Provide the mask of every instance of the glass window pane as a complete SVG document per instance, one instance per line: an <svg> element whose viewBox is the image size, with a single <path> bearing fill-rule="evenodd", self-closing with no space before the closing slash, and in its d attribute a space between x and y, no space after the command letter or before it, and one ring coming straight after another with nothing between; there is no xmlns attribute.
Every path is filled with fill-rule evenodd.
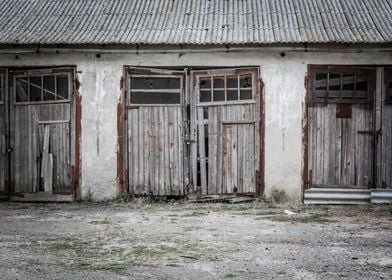
<svg viewBox="0 0 392 280"><path fill-rule="evenodd" d="M227 87L230 88L238 88L238 76L228 76L227 79Z"/></svg>
<svg viewBox="0 0 392 280"><path fill-rule="evenodd" d="M251 88L252 86L252 77L250 76L244 76L240 77L240 87L243 88Z"/></svg>
<svg viewBox="0 0 392 280"><path fill-rule="evenodd" d="M180 89L181 87L180 82L180 78L166 77L135 77L131 78L131 89Z"/></svg>
<svg viewBox="0 0 392 280"><path fill-rule="evenodd" d="M227 93L227 98L228 102L230 100L238 100L238 90L228 90Z"/></svg>
<svg viewBox="0 0 392 280"><path fill-rule="evenodd" d="M202 78L204 79L200 79L199 84L200 89L210 89L211 87L211 82L210 78Z"/></svg>
<svg viewBox="0 0 392 280"><path fill-rule="evenodd" d="M213 81L213 85L214 89L219 88L223 89L224 87L224 77L214 77Z"/></svg>
<svg viewBox="0 0 392 280"><path fill-rule="evenodd" d="M241 89L240 92L240 100L247 100L252 99L252 90L247 90Z"/></svg>
<svg viewBox="0 0 392 280"><path fill-rule="evenodd" d="M44 101L56 100L55 99L55 76L44 76L43 79L43 88L44 92L43 93L43 97Z"/></svg>
<svg viewBox="0 0 392 280"><path fill-rule="evenodd" d="M65 100L69 98L69 89L68 76L66 75L57 75L56 78L57 82L56 86L57 94L57 100Z"/></svg>
<svg viewBox="0 0 392 280"><path fill-rule="evenodd" d="M157 92L156 92L132 92L131 95L131 103L136 104L180 104L180 93Z"/></svg>
<svg viewBox="0 0 392 280"><path fill-rule="evenodd" d="M340 90L341 76L340 74L332 73L329 76L329 90L332 91L338 91Z"/></svg>
<svg viewBox="0 0 392 280"><path fill-rule="evenodd" d="M211 102L211 91L209 90L205 91L207 90L204 90L200 91L200 102Z"/></svg>
<svg viewBox="0 0 392 280"><path fill-rule="evenodd" d="M29 85L30 87L30 101L34 102L37 101L41 101L42 85L42 81L41 76L36 76L34 77L30 77Z"/></svg>
<svg viewBox="0 0 392 280"><path fill-rule="evenodd" d="M24 102L28 101L28 79L27 77L25 78L17 78L16 81L16 102Z"/></svg>
<svg viewBox="0 0 392 280"><path fill-rule="evenodd" d="M224 90L214 90L213 101L224 101L225 99L225 94Z"/></svg>

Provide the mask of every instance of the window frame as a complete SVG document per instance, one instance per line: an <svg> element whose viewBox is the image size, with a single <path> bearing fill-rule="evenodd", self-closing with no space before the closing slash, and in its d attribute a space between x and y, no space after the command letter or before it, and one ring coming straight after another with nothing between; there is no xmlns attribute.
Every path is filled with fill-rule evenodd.
<svg viewBox="0 0 392 280"><path fill-rule="evenodd" d="M309 105L322 104L337 104L341 103L350 104L369 104L373 103L374 99L374 93L376 89L376 67L366 67L351 65L340 66L338 65L309 65L308 68L308 101ZM339 97L329 98L329 74L340 74L341 76L340 80L341 80L339 92ZM353 82L354 88L352 91L354 95L350 98L343 98L342 89L343 88L342 77L345 74L353 74L354 78ZM366 98L355 98L356 92L356 76L363 76L367 77L367 83ZM316 74L327 74L326 88L325 92L325 96L321 97L316 97L316 90L315 86L316 78Z"/></svg>
<svg viewBox="0 0 392 280"><path fill-rule="evenodd" d="M254 70L249 70L238 68L230 70L221 70L217 69L208 71L205 73L195 73L195 79L196 97L197 99L196 106L200 107L205 106L233 105L252 104L256 104L257 88L256 82L257 74ZM214 101L214 90L213 81L215 77L225 77L224 88L217 88L220 90L224 89L225 101ZM238 100L227 100L227 90L232 90L235 88L227 88L227 76L237 76L238 82L238 87L236 88L238 91ZM201 102L200 99L201 92L200 85L200 80L205 79L210 77L211 89L211 101L207 102ZM252 80L252 86L249 88L240 88L240 82L241 76L251 76ZM250 89L252 94L252 99L240 99L240 95L241 89Z"/></svg>
<svg viewBox="0 0 392 280"><path fill-rule="evenodd" d="M12 94L13 92L12 102L14 106L37 105L53 104L70 103L72 102L73 94L74 93L73 86L73 70L69 68L53 68L51 69L38 69L22 70L12 71ZM44 76L65 76L65 74L68 78L68 98L60 100L43 100L43 83L42 82L41 96L41 101L17 101L17 92L16 83L19 78L41 77L41 83ZM55 78L55 86L57 80ZM30 98L30 95L27 96ZM57 87L56 92L57 94Z"/></svg>
<svg viewBox="0 0 392 280"><path fill-rule="evenodd" d="M127 102L130 106L143 107L164 107L162 106L179 107L183 105L184 99L184 74L145 74L139 73L135 74L131 73L128 76L128 84L127 88L129 93L127 97ZM179 89L132 89L132 79L134 78L175 78L180 80L180 85ZM132 92L144 92L155 93L153 92L160 93L164 92L167 93L178 93L180 97L180 103L154 103L150 104L146 103L131 103L132 97Z"/></svg>

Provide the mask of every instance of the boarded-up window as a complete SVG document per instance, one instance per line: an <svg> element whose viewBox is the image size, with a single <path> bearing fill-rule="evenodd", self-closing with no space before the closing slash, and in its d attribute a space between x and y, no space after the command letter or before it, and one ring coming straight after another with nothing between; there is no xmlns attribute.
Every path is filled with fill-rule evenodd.
<svg viewBox="0 0 392 280"><path fill-rule="evenodd" d="M182 81L182 77L172 76L142 76L138 75L136 76L131 76L130 81L130 103L135 104L181 104Z"/></svg>
<svg viewBox="0 0 392 280"><path fill-rule="evenodd" d="M199 89L199 97L198 99L200 103L210 103L229 102L248 101L253 99L253 95L254 87L253 85L254 79L251 74L241 74L235 75L229 74L231 75L223 75L215 76L211 75L205 76L201 76L198 81Z"/></svg>
<svg viewBox="0 0 392 280"><path fill-rule="evenodd" d="M15 87L16 101L17 103L24 102L40 102L44 103L54 101L65 101L69 100L70 96L70 79L68 74L55 74L51 75L39 75L17 76L15 79Z"/></svg>
<svg viewBox="0 0 392 280"><path fill-rule="evenodd" d="M367 103L372 101L375 87L375 73L374 69L362 67L334 66L311 66L309 71L310 77L309 76L310 86L310 103Z"/></svg>

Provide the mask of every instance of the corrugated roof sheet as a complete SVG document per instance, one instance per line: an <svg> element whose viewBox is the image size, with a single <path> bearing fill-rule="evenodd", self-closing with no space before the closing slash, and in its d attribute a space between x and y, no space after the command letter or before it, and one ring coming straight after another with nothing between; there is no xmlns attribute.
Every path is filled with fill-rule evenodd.
<svg viewBox="0 0 392 280"><path fill-rule="evenodd" d="M386 0L0 0L0 43L5 44L171 44L238 44L261 43L330 43L334 42L347 43L392 43L392 0Z"/></svg>

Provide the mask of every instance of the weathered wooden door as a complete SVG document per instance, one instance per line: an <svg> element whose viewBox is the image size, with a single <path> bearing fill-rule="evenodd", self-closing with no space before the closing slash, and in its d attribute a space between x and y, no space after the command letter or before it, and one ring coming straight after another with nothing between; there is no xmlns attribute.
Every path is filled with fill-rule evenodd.
<svg viewBox="0 0 392 280"><path fill-rule="evenodd" d="M127 114L125 146L127 150L125 159L128 172L128 178L129 192L138 195L177 196L184 195L184 110L184 72L166 70L133 68L126 68L126 106Z"/></svg>
<svg viewBox="0 0 392 280"><path fill-rule="evenodd" d="M7 103L6 99L7 95L6 93L7 89L6 84L6 70L0 69L0 193L4 193L7 192L6 183L7 175L8 171L7 152L7 145L6 141L7 137L7 130L6 107Z"/></svg>
<svg viewBox="0 0 392 280"><path fill-rule="evenodd" d="M375 152L377 137L375 129L375 114L374 110L376 73L374 68L356 67L321 67L311 67L310 76L311 94L309 102L308 114L309 118L309 165L311 186L333 186L353 188L364 188L373 187L375 170Z"/></svg>
<svg viewBox="0 0 392 280"><path fill-rule="evenodd" d="M12 193L33 193L37 192L60 193L72 193L71 174L71 162L74 157L74 150L71 146L72 137L71 131L74 126L73 111L73 69L68 68L64 69L55 69L19 70L10 70L10 103L10 117L9 121L10 127L10 146L11 168L10 189Z"/></svg>
<svg viewBox="0 0 392 280"><path fill-rule="evenodd" d="M260 99L258 69L219 69L221 70L198 71L191 72L194 90L191 100L191 117L191 129L194 122L197 144L192 159L192 171L197 191L203 195L237 193L241 194L250 193L257 194L260 171Z"/></svg>

